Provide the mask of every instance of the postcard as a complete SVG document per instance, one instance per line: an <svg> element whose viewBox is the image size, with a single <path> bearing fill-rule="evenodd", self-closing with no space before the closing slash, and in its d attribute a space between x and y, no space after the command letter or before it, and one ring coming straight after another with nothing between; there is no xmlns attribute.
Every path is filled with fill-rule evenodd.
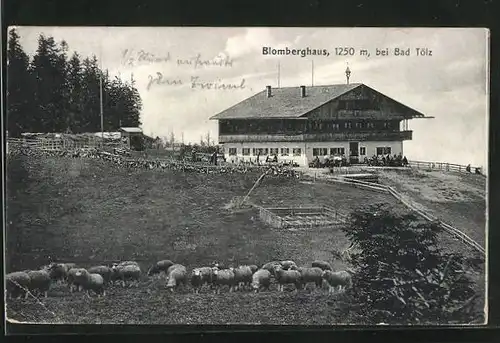
<svg viewBox="0 0 500 343"><path fill-rule="evenodd" d="M8 29L6 145L6 321L25 324L300 325L485 325L488 321L487 270L487 217L489 86L489 30L481 28L108 27L18 27Z"/></svg>

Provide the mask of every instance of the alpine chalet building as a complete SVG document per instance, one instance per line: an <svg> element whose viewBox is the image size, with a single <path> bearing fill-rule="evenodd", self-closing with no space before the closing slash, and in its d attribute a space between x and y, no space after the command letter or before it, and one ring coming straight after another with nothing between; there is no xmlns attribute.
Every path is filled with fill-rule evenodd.
<svg viewBox="0 0 500 343"><path fill-rule="evenodd" d="M408 130L408 120L415 118L431 118L406 106L366 85L360 83L348 84L275 88L270 87L210 118L218 121L219 135L219 142L223 147L225 157L228 162L255 160L259 151L261 163L268 156L278 155L278 161L294 161L300 166L307 166L317 156L322 157L326 155L343 155L353 163L362 162L365 157L369 158L374 155L403 154L403 141L412 139L412 131Z"/></svg>

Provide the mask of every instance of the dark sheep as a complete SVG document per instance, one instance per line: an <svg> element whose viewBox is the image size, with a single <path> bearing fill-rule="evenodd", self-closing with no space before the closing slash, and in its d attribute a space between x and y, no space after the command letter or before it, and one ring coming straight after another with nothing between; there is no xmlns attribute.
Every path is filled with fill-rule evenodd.
<svg viewBox="0 0 500 343"><path fill-rule="evenodd" d="M152 266L150 268L148 271L147 275L150 276L157 274L159 274L162 272L166 274L168 269L175 264L170 260L162 260L157 262Z"/></svg>

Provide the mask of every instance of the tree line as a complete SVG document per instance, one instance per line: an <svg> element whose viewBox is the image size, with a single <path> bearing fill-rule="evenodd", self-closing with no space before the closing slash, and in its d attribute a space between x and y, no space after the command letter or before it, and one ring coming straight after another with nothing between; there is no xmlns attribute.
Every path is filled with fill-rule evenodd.
<svg viewBox="0 0 500 343"><path fill-rule="evenodd" d="M7 128L10 137L18 137L24 132L47 132L70 133L101 132L101 81L102 83L102 103L104 116L103 131L115 131L121 126L139 126L142 102L133 77L125 81L118 77L111 78L107 70L100 70L98 58L94 55L84 58L76 52L68 57L69 45L63 40L58 44L52 36L39 35L37 49L32 59L21 47L19 33L13 28L9 33L7 59Z"/></svg>

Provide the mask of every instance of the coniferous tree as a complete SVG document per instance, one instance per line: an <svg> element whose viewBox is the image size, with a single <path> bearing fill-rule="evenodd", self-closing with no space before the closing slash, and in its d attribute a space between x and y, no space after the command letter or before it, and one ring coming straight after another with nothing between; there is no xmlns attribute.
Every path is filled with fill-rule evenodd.
<svg viewBox="0 0 500 343"><path fill-rule="evenodd" d="M441 229L436 223L420 222L414 214L397 215L381 204L355 211L351 216L351 222L342 229L351 242L356 245L358 252L352 254L350 260L355 270L352 296L367 311L371 321L403 324L464 322L476 319L478 315L474 310L468 313L463 309L475 296L471 281L465 272L467 260L459 253L447 253L438 248L437 234Z"/></svg>
<svg viewBox="0 0 500 343"><path fill-rule="evenodd" d="M7 61L7 114L6 118L7 128L11 137L18 137L22 132L31 131L32 122L31 121L31 114L33 109L32 86L32 82L29 70L29 57L23 50L20 44L20 37L16 29L12 29L9 34Z"/></svg>
<svg viewBox="0 0 500 343"><path fill-rule="evenodd" d="M60 132L64 130L66 121L65 105L66 101L65 95L66 79L66 63L65 58L67 45L64 43L62 48L58 46L53 37L45 37L42 33L38 40L38 48L33 60L31 68L31 72L35 80L35 85L34 94L36 109L34 115L34 125L33 129L39 132Z"/></svg>
<svg viewBox="0 0 500 343"><path fill-rule="evenodd" d="M104 125L104 131L113 131L122 126L140 126L140 112L142 108L142 102L133 78L125 82L119 76L111 80L108 73L100 70L96 55L83 59L75 52L68 61L69 46L64 40L58 46L53 37L39 36L37 50L31 62L19 43L19 36L15 30L11 30L9 34L8 71L8 126L11 136L16 136L23 132L70 132L74 133L91 132L99 132L101 128L101 87L100 80L102 76L102 97Z"/></svg>

